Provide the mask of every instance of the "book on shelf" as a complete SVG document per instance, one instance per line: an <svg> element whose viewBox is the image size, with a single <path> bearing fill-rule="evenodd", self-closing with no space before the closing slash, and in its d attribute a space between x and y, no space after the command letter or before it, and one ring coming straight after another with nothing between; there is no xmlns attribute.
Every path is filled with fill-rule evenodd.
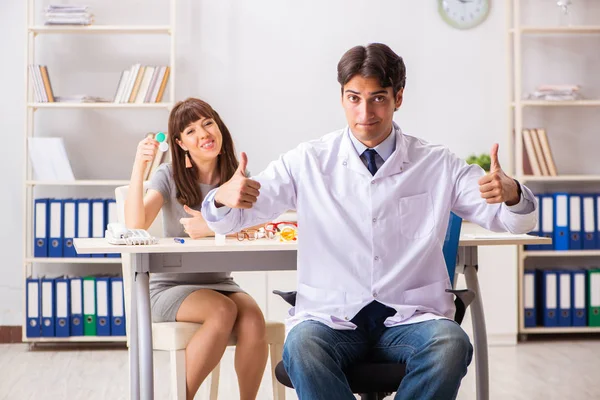
<svg viewBox="0 0 600 400"><path fill-rule="evenodd" d="M170 66L144 66L140 64L135 64L123 72L122 70L113 101L115 103L158 103L162 101L163 95L169 78L170 70Z"/></svg>
<svg viewBox="0 0 600 400"><path fill-rule="evenodd" d="M53 92L52 86L51 84L47 66L43 65L38 65L32 64L28 66L31 80L32 87L35 101L39 103L55 102L55 98Z"/></svg>
<svg viewBox="0 0 600 400"><path fill-rule="evenodd" d="M532 100L555 101L574 101L584 99L580 92L580 86L573 84L557 84L559 85L544 84L537 87L535 91L526 95L524 99Z"/></svg>
<svg viewBox="0 0 600 400"><path fill-rule="evenodd" d="M94 15L89 12L89 6L67 5L51 5L46 8L45 21L45 25L91 25L94 21Z"/></svg>
<svg viewBox="0 0 600 400"><path fill-rule="evenodd" d="M34 174L36 180L45 181L71 181L75 180L65 148L63 138L49 137L32 137L28 139L28 150Z"/></svg>
<svg viewBox="0 0 600 400"><path fill-rule="evenodd" d="M523 171L525 175L544 176L558 176L557 170L545 129L538 128L536 129L524 129L522 133L524 146L523 157Z"/></svg>

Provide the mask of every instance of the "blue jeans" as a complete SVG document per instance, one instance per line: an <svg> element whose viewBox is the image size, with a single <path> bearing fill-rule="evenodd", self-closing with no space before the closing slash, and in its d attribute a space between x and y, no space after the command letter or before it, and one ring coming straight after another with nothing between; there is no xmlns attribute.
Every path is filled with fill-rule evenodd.
<svg viewBox="0 0 600 400"><path fill-rule="evenodd" d="M386 328L383 322L391 310L380 303L374 302L367 306L352 320L357 326L357 330L336 330L316 321L305 321L292 328L285 342L283 354L284 365L300 400L323 400L355 399L343 371L350 365L361 361L368 357L372 361L386 363L406 363L406 374L398 389L394 400L411 399L455 399L462 379L466 375L468 366L472 360L473 349L468 337L456 322L444 319ZM388 314L382 315L382 308L387 308Z"/></svg>

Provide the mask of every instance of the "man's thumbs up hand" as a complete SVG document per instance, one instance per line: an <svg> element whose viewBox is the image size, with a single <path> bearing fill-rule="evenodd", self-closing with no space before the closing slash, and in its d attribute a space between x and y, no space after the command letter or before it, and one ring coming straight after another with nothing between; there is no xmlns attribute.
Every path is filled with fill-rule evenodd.
<svg viewBox="0 0 600 400"><path fill-rule="evenodd" d="M488 204L500 203L504 202L509 206L516 205L520 200L520 188L518 183L513 179L507 176L502 169L498 160L498 150L499 146L497 143L492 146L490 153L490 172L481 178L478 183L480 187L481 197L485 199Z"/></svg>
<svg viewBox="0 0 600 400"><path fill-rule="evenodd" d="M246 177L245 173L248 161L246 153L242 152L239 166L230 180L219 187L215 195L214 199L216 207L226 206L232 208L238 208L247 209L251 208L256 201L260 193L260 183Z"/></svg>
<svg viewBox="0 0 600 400"><path fill-rule="evenodd" d="M501 168L500 164L498 160L498 152L499 146L496 142L492 147L490 154L491 163L490 166L490 172L493 172L497 170L500 170Z"/></svg>

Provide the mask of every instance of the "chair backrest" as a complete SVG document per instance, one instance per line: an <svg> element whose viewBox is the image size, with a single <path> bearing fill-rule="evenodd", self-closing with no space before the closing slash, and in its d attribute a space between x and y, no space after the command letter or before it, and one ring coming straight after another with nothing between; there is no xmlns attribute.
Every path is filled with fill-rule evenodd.
<svg viewBox="0 0 600 400"><path fill-rule="evenodd" d="M453 288L455 283L454 280L457 261L458 248L462 223L462 218L451 212L449 220L443 247L443 253L451 283Z"/></svg>
<svg viewBox="0 0 600 400"><path fill-rule="evenodd" d="M126 197L128 192L129 186L120 186L115 189L115 195L116 201L118 222L124 224L125 224L124 209L124 205ZM150 227L147 230L152 236L159 237L163 236L162 210L161 210ZM146 184L144 184L144 190L146 190Z"/></svg>

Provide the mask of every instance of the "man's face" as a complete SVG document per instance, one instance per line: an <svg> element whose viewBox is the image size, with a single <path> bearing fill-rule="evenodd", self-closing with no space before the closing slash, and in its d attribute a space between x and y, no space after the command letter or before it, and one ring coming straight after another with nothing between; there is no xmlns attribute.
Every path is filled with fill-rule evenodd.
<svg viewBox="0 0 600 400"><path fill-rule="evenodd" d="M401 89L394 98L392 87L382 88L377 78L369 77L368 78L356 75L343 87L342 102L345 112L347 121L352 132L356 138L368 147L373 148L382 142L388 135L391 131L392 125L393 114L396 109L400 107L402 100L403 89Z"/></svg>

